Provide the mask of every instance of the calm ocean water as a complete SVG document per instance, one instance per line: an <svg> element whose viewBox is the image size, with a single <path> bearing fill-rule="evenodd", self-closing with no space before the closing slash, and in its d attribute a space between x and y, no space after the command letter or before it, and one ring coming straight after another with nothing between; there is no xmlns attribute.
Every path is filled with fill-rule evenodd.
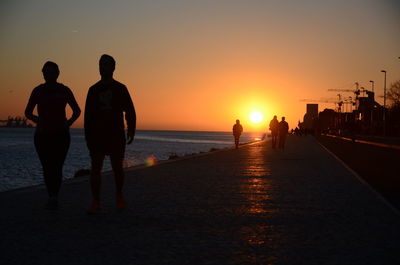
<svg viewBox="0 0 400 265"><path fill-rule="evenodd" d="M124 164L124 167L128 167L143 164L147 161L149 157L154 157L158 160L166 160L172 155L184 156L201 152L206 152L213 148L219 149L233 146L233 138L230 132L198 132L176 131L137 131L134 142L127 146ZM34 128L0 128L0 192L13 189L35 185L43 183L42 172L41 165L35 150L33 140ZM72 178L77 170L84 169L90 169L90 163L89 156L84 137L84 131L81 129L71 129L71 144L64 167L64 179ZM261 137L262 133L244 133L241 138L241 143L249 142ZM107 171L111 169L108 157L104 165L103 171Z"/></svg>

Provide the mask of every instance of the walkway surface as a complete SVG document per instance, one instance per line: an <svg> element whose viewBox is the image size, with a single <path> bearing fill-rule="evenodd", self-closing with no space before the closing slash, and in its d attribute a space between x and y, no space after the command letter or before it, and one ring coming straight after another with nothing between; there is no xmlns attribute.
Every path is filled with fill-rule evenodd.
<svg viewBox="0 0 400 265"><path fill-rule="evenodd" d="M45 210L46 193L43 187L0 193L0 264L227 264L400 264L400 216L367 186L361 182L311 137L292 137L288 138L286 151L272 150L268 142L244 146L237 150L220 151L207 155L127 172L126 195L129 206L124 212L114 210L113 178L107 175L102 193L107 214L88 216L85 211L90 199L88 182L83 180L63 185L61 197L62 205L58 211Z"/></svg>

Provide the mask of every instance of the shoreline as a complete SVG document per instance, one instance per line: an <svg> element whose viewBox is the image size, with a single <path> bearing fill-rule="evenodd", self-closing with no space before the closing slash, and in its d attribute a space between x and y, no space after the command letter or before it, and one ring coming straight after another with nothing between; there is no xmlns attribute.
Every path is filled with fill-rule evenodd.
<svg viewBox="0 0 400 265"><path fill-rule="evenodd" d="M164 164L170 163L177 162L198 157L206 156L212 154L220 152L227 151L235 149L233 145L232 147L228 147L220 149L204 152L182 156L179 156L175 158L162 160L157 160L156 164L149 166L144 163L129 167L123 169L125 173L132 172L136 170L153 167ZM45 189L45 183L35 185L17 188L4 191L1 191L0 194L6 193L17 192L22 192L37 189ZM80 183L89 181L88 180L89 175L81 175L83 176L69 178L63 180L62 185L67 185ZM262 142L267 142L271 139L269 138L266 140L257 140L245 143L239 144L239 149L245 146L256 144ZM102 172L102 177L107 176L113 173L112 169Z"/></svg>
<svg viewBox="0 0 400 265"><path fill-rule="evenodd" d="M145 168L152 167L168 163L177 162L184 160L191 159L217 153L232 150L236 148L234 147L227 147L225 148L212 150L210 151L187 155L183 156L179 156L175 158L163 160L159 160L155 165L149 166L142 164L130 167L124 168L125 171L130 172L136 170ZM239 144L239 148L241 148L245 146L253 145L262 142L266 142L269 140L256 140L251 142ZM112 170L108 171L102 173L104 174L108 174L112 173Z"/></svg>

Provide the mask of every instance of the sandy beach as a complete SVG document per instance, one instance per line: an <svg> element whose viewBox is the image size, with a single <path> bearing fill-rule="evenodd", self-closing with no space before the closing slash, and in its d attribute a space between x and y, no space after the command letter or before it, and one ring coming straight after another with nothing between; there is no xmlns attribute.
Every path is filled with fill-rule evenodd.
<svg viewBox="0 0 400 265"><path fill-rule="evenodd" d="M61 207L56 212L44 209L47 194L42 186L0 193L0 244L1 264L244 264L400 264L398 239L400 235L400 213L367 185L361 181L318 143L312 136L302 137L289 136L286 150L272 150L269 141L242 146L238 150L230 149L161 164L151 167L143 167L127 170L125 193L129 208L119 213L114 207L114 183L111 174L105 174L102 191L105 214L90 216L85 211L90 201L89 183L84 178L64 184L60 195Z"/></svg>

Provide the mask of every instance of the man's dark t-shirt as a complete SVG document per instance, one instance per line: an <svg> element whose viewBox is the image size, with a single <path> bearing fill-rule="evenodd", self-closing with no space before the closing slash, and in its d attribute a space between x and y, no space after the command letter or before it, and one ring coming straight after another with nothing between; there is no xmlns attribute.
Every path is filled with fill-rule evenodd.
<svg viewBox="0 0 400 265"><path fill-rule="evenodd" d="M124 155L125 148L124 119L123 114L125 111L125 119L127 124L128 130L134 132L136 125L136 116L134 106L126 86L115 80L107 82L101 80L90 88L87 96L85 108L85 119L84 124L86 141L91 154L96 153L111 155L109 154Z"/></svg>

